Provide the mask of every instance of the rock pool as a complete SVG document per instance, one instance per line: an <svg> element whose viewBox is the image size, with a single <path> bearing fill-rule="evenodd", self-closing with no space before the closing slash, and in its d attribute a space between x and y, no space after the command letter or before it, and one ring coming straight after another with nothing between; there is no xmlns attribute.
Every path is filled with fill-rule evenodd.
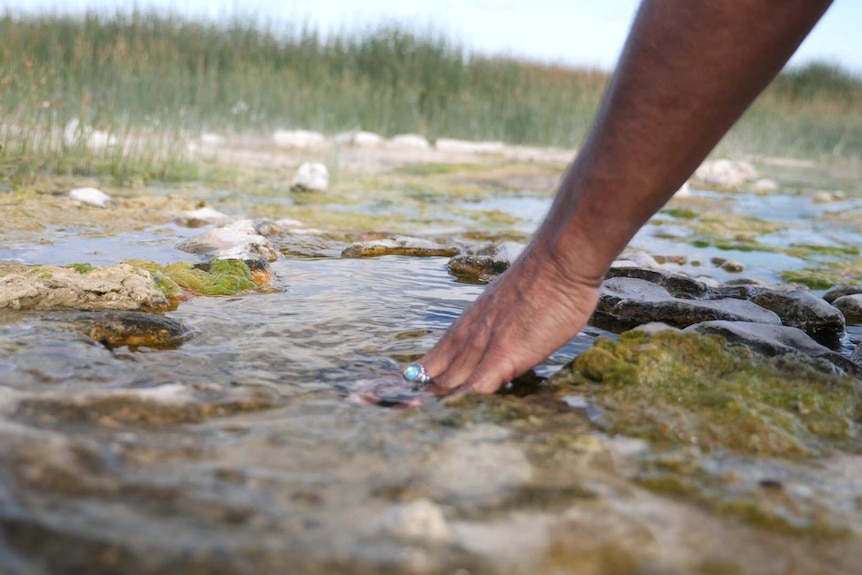
<svg viewBox="0 0 862 575"><path fill-rule="evenodd" d="M708 419L671 392L650 408L641 391L600 387L605 368L637 379L638 360L614 347L615 334L591 326L536 371L499 395L435 402L414 411L345 402L359 380L389 375L424 352L484 286L450 274L437 246L468 254L508 241L522 242L542 218L560 162L519 162L488 158L475 163L379 167L370 174L346 164L327 195L289 194L277 171L263 167L221 185L111 190L116 207L73 206L37 181L27 190L3 192L0 280L24 266L109 266L128 261L201 264L208 260L176 247L219 226L188 227L175 214L207 204L235 219L268 217L274 228L255 227L280 253L265 284L219 296L185 294L153 329L164 331L166 345L122 341L93 335L99 311L0 309L0 572L12 574L445 573L450 574L853 573L862 562L862 464L856 381L779 359L769 360L770 373L800 373L834 400L827 411L849 421L838 436L821 420L796 443L799 420L787 416L794 410L816 410L816 395L780 406L753 396L719 394L692 400L720 411L726 400L747 417L767 417L781 449L750 449L731 418ZM783 186L775 195L694 190L658 214L632 242L632 251L648 251L669 270L726 282L740 277L778 284L789 272L827 282L862 284L857 262L862 220L851 217L861 198L842 166L843 195L826 204L813 192L833 185L819 170L787 172L766 162L758 166ZM598 335L618 360L586 369L593 379L563 384L543 381L591 346ZM348 245L409 234L431 243L431 251L355 258ZM848 357L860 330L850 325L838 351ZM698 442L693 430L706 426L710 443ZM693 381L710 381L711 372L685 373ZM729 361L757 362L744 354Z"/></svg>

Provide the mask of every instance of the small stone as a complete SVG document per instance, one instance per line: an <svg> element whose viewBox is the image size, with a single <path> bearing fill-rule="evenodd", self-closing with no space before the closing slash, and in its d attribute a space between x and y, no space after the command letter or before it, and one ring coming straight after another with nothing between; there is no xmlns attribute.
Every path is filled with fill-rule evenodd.
<svg viewBox="0 0 862 575"><path fill-rule="evenodd" d="M110 205L115 205L116 203L111 197L96 188L90 187L72 189L67 196L72 200L97 207L105 208Z"/></svg>
<svg viewBox="0 0 862 575"><path fill-rule="evenodd" d="M734 161L726 159L720 159L704 162L694 173L693 179L709 187L725 190L736 190L740 188L746 183L757 178L757 171L750 163L743 161Z"/></svg>
<svg viewBox="0 0 862 575"><path fill-rule="evenodd" d="M745 268L743 264L734 260L726 260L720 264L720 268L725 271L729 273L738 273L743 272Z"/></svg>
<svg viewBox="0 0 862 575"><path fill-rule="evenodd" d="M329 184L329 173L325 165L318 163L302 163L292 181L291 187L291 191L326 192Z"/></svg>
<svg viewBox="0 0 862 575"><path fill-rule="evenodd" d="M387 518L386 525L389 531L401 537L419 540L425 542L446 542L451 540L451 533L443 513L440 507L428 499L421 499L393 508Z"/></svg>
<svg viewBox="0 0 862 575"><path fill-rule="evenodd" d="M174 219L175 223L185 226L194 228L213 224L222 225L230 221L230 217L223 213L208 206L204 206L195 210L180 212Z"/></svg>
<svg viewBox="0 0 862 575"><path fill-rule="evenodd" d="M778 190L779 186L774 180L767 178L760 178L754 182L751 186L751 191L757 194L773 192Z"/></svg>

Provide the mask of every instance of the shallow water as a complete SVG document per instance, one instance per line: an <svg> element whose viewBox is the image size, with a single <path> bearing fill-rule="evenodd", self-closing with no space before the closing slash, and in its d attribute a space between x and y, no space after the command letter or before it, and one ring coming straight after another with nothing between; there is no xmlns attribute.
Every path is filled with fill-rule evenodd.
<svg viewBox="0 0 862 575"><path fill-rule="evenodd" d="M541 396L525 399L506 397L454 405L437 403L412 413L344 402L358 380L388 375L426 351L483 287L459 282L447 273L445 258L384 257L364 260L294 253L274 263L276 290L233 297L196 297L169 314L199 331L196 337L174 350L107 349L82 333L74 312L3 313L0 318L0 437L6 447L0 459L0 561L5 573L522 573L750 572L775 573L832 566L839 572L862 557L854 539L807 539L776 559L792 539L638 487L631 482L636 469L651 465L652 449L643 441L599 435L588 421L595 414L580 400L548 407ZM710 477L734 477L732 490L747 493L771 477L798 491L817 490L808 508L793 497L786 512L803 526L857 533L862 487L857 480L860 458L844 455L813 465L713 454L702 461ZM4 245L3 259L48 264L84 262L101 265L132 257L165 263L192 259L173 246L203 231L169 225L113 237L90 237L85 230L51 231L52 243ZM733 277L708 263L714 255L738 259L746 265L746 276L776 281L776 272L805 264L784 254L693 248L683 227L647 226L632 244L653 253L686 255L688 263L679 269L724 280ZM457 207L499 211L519 218L513 229L529 233L540 221L551 200L532 194L504 194ZM755 215L778 214L795 224L809 224L820 209L803 196L789 194L764 207L763 199L739 194L734 209ZM590 327L537 371L545 376L586 348L601 331ZM432 528L434 519L403 507L419 499L430 499L445 518L445 530ZM828 231L811 224L811 230L768 239L773 243L813 242ZM370 203L348 209L398 212L399 206ZM538 425L535 435L522 431L521 419ZM716 565L745 571L708 571Z"/></svg>

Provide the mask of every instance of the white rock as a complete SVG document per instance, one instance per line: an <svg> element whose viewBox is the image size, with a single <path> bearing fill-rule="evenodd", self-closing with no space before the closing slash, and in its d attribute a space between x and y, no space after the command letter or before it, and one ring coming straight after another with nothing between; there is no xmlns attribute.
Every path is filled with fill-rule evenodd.
<svg viewBox="0 0 862 575"><path fill-rule="evenodd" d="M82 143L88 148L96 150L103 150L109 147L115 146L118 142L116 137L100 130L96 130L91 127L81 124L77 118L70 121L64 129L63 138L65 145L69 147L73 147Z"/></svg>
<svg viewBox="0 0 862 575"><path fill-rule="evenodd" d="M387 530L398 536L428 542L448 542L451 538L451 533L442 511L439 506L427 499L421 499L393 508L386 519Z"/></svg>
<svg viewBox="0 0 862 575"><path fill-rule="evenodd" d="M397 135L392 138L389 143L394 147L406 148L425 149L430 148L430 144L427 139L420 135L416 134L400 134L402 135Z"/></svg>
<svg viewBox="0 0 862 575"><path fill-rule="evenodd" d="M230 217L223 213L210 207L206 206L195 210L180 212L174 220L176 223L190 227L198 227L212 224L223 225L229 221Z"/></svg>
<svg viewBox="0 0 862 575"><path fill-rule="evenodd" d="M767 178L760 178L753 183L751 187L751 191L755 193L766 193L776 191L780 188L774 180Z"/></svg>
<svg viewBox="0 0 862 575"><path fill-rule="evenodd" d="M812 193L812 200L816 203L828 203L838 201L842 201L846 199L846 195L842 190L834 191L820 190Z"/></svg>
<svg viewBox="0 0 862 575"><path fill-rule="evenodd" d="M644 268L656 270L664 269L649 253L638 251L627 257L627 259Z"/></svg>
<svg viewBox="0 0 862 575"><path fill-rule="evenodd" d="M675 197L685 197L690 195L690 186L687 180L674 194Z"/></svg>
<svg viewBox="0 0 862 575"><path fill-rule="evenodd" d="M489 154L502 152L505 148L505 143L498 141L471 141L441 138L436 141L435 145L436 149L442 151L462 153Z"/></svg>
<svg viewBox="0 0 862 575"><path fill-rule="evenodd" d="M71 190L67 196L71 199L85 204L103 208L105 208L109 205L115 205L116 202L109 196L103 192L93 187L85 187Z"/></svg>
<svg viewBox="0 0 862 575"><path fill-rule="evenodd" d="M364 131L355 131L353 132L347 132L336 135L333 139L333 142L339 145L359 147L375 147L381 145L384 141L382 137L375 133Z"/></svg>
<svg viewBox="0 0 862 575"><path fill-rule="evenodd" d="M757 179L757 171L750 163L743 161L734 161L725 159L704 162L695 172L694 179L710 187L727 190L734 190L738 189L748 182Z"/></svg>
<svg viewBox="0 0 862 575"><path fill-rule="evenodd" d="M261 257L271 262L276 260L280 257L280 253L268 239L254 232L254 227L250 220L242 220L230 226L209 231L202 235L185 241L176 247L180 250L210 258L229 259L254 259Z"/></svg>
<svg viewBox="0 0 862 575"><path fill-rule="evenodd" d="M325 137L321 133L317 132L301 130L276 130L273 134L272 138L274 143L278 146L282 147L303 148L312 148L322 146L326 143Z"/></svg>
<svg viewBox="0 0 862 575"><path fill-rule="evenodd" d="M296 191L307 191L324 192L328 189L329 181L329 174L326 166L320 163L302 163L292 181L291 190Z"/></svg>

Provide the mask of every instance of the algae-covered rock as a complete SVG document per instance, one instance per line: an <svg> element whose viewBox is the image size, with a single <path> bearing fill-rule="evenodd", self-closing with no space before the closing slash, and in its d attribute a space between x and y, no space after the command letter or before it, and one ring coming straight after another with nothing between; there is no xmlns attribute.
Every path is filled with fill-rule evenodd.
<svg viewBox="0 0 862 575"><path fill-rule="evenodd" d="M254 260L228 259L214 259L207 263L195 264L184 262L175 263L164 266L155 263L132 260L128 262L150 271L158 283L171 298L182 297L182 289L198 295L221 296L233 295L262 286L269 282L272 276L271 269L266 261L258 259Z"/></svg>
<svg viewBox="0 0 862 575"><path fill-rule="evenodd" d="M367 241L355 242L346 247L342 253L342 257L353 258L378 257L388 255L400 255L416 257L452 257L459 253L459 249L455 246L438 243L428 239L403 236L392 236L392 237Z"/></svg>
<svg viewBox="0 0 862 575"><path fill-rule="evenodd" d="M473 253L458 255L452 258L447 265L449 272L453 275L461 279L472 282L485 283L506 271L524 249L524 244L513 242L504 242Z"/></svg>
<svg viewBox="0 0 862 575"><path fill-rule="evenodd" d="M193 336L197 332L181 322L165 316L157 314L129 311L120 311L116 312L102 312L80 315L75 322L85 324L87 336L111 349L126 346L133 350L142 347L161 349L172 349L178 347Z"/></svg>
<svg viewBox="0 0 862 575"><path fill-rule="evenodd" d="M110 266L88 269L83 265L74 267L40 266L23 266L0 277L0 309L36 309L41 310L66 308L90 311L101 310L167 310L172 306L165 294L156 284L151 274L146 270L126 264L118 264Z"/></svg>
<svg viewBox="0 0 862 575"><path fill-rule="evenodd" d="M252 220L241 220L231 224L227 227L211 230L198 237L191 238L179 244L177 248L186 252L205 256L211 258L234 259L251 259L262 258L268 261L276 261L281 255L270 241L258 232Z"/></svg>
<svg viewBox="0 0 862 575"><path fill-rule="evenodd" d="M857 382L853 378L821 373L800 360L784 358L766 359L741 346L730 346L720 337L667 331L652 335L632 331L622 334L617 342L602 338L552 378L551 383L568 391L573 386L603 411L603 420L610 431L672 444L693 445L705 450L728 449L752 454L788 456L822 453L837 445L859 446L857 435L862 416Z"/></svg>

